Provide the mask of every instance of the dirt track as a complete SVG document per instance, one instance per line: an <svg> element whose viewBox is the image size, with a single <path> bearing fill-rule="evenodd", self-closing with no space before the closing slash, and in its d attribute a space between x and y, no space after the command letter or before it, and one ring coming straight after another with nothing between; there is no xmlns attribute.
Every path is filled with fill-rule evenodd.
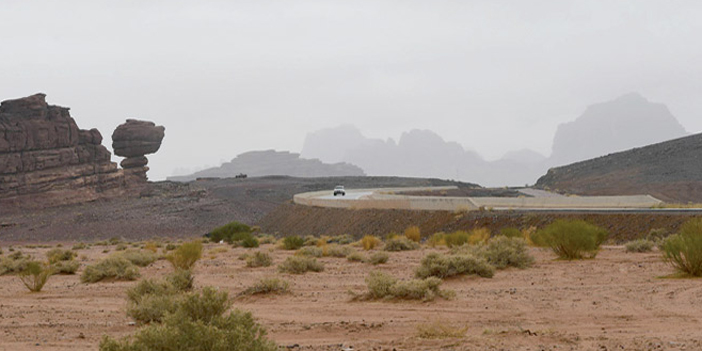
<svg viewBox="0 0 702 351"><path fill-rule="evenodd" d="M511 269L500 271L492 279L467 277L446 280L442 287L457 291L456 299L422 303L409 301L391 302L384 301L352 302L347 291L362 292L365 288L364 278L374 267L402 278L409 278L422 257L433 249L392 254L388 264L376 267L339 258L324 258L325 272L300 275L280 275L292 283L292 294L236 299L235 306L252 312L269 331L271 338L283 346L299 345L295 350L341 350L341 344L360 350L418 350L423 349L478 350L694 350L702 348L699 325L702 312L702 289L698 280L657 278L672 273L672 269L660 261L659 253L627 254L621 246L604 247L596 259L572 262L555 260L551 252L531 249L537 260L535 266L525 270ZM125 314L125 290L136 282L80 283L78 276L53 276L42 293L29 293L14 276L0 276L0 351L52 350L96 350L102 335L122 336L132 334L136 329ZM239 248L215 255L206 254L196 269L196 286L214 285L234 295L264 276L276 275L275 267L249 269L236 257L247 250ZM465 338L422 339L417 336L417 325L436 321L467 330ZM172 271L166 261L158 261L142 271L144 277L157 277ZM80 251L86 258L81 269L103 256L103 246ZM260 248L274 255L274 264L280 263L290 252L273 249L270 244ZM38 257L48 249L21 249Z"/></svg>

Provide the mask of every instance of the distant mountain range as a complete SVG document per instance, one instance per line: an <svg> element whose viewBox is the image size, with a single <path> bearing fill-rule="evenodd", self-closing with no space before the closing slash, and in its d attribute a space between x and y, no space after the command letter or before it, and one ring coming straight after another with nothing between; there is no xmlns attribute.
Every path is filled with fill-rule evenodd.
<svg viewBox="0 0 702 351"><path fill-rule="evenodd" d="M650 102L634 92L611 101L589 106L584 113L573 122L561 124L555 133L552 155L547 157L528 149L509 152L497 161L487 161L474 151L465 150L459 143L445 141L434 132L426 130L414 130L402 134L399 141L366 138L355 127L348 125L322 130L308 134L301 153L303 157L320 159L326 162L346 162L357 165L371 175L395 175L452 179L475 182L482 185L493 186L532 184L551 167L566 164L687 135L686 131L664 105Z"/></svg>
<svg viewBox="0 0 702 351"><path fill-rule="evenodd" d="M308 177L362 175L424 177L448 179L473 182L486 186L521 186L534 183L551 168L616 152L685 136L688 134L664 104L650 102L639 94L632 93L607 102L591 105L574 121L559 125L553 141L552 154L548 157L528 149L507 152L500 160L486 161L478 153L466 149L457 142L446 141L434 132L427 130L413 130L403 133L398 141L367 138L355 126L347 125L311 132L307 136L300 154L270 150L245 153L219 167L211 168L185 176L168 177L173 180L188 180L200 177L231 177L243 172L250 176L285 175Z"/></svg>
<svg viewBox="0 0 702 351"><path fill-rule="evenodd" d="M326 164L316 159L301 159L299 154L282 151L266 150L267 151L253 151L240 154L230 162L225 163L218 167L209 168L189 175L168 177L168 180L179 181L190 181L195 179L212 177L221 178L228 178L243 174L250 176L285 175L299 177L322 177L345 176L365 176L364 172L360 167L345 163Z"/></svg>

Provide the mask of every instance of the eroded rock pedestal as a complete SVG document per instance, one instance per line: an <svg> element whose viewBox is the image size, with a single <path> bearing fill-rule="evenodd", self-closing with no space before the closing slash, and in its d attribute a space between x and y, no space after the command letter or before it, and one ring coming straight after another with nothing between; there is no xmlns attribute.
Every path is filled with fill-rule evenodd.
<svg viewBox="0 0 702 351"><path fill-rule="evenodd" d="M129 119L125 123L118 126L115 130L112 136L113 143L112 145L115 155L125 157L125 158L120 164L124 170L125 180L129 185L135 185L146 183L147 179L146 172L150 169L146 167L148 160L144 155L154 153L160 148L166 129L162 126L157 126L152 122Z"/></svg>
<svg viewBox="0 0 702 351"><path fill-rule="evenodd" d="M45 94L37 94L25 98L4 101L0 105L0 199L4 206L18 202L27 205L43 206L74 202L90 201L98 197L103 193L119 193L123 191L123 174L111 160L111 154L101 143L103 138L97 129L81 130L70 115L68 108L46 104Z"/></svg>

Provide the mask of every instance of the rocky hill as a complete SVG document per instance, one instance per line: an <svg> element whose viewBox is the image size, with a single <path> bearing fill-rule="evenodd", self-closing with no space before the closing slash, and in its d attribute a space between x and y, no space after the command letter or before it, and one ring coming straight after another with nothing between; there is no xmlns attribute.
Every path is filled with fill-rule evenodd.
<svg viewBox="0 0 702 351"><path fill-rule="evenodd" d="M111 161L111 154L102 144L102 135L97 129L85 130L79 129L75 121L70 115L69 108L47 104L44 94L36 94L25 98L3 101L0 105L0 206L14 209L41 207L94 200L101 197L122 195L129 190L134 190L146 183L146 168L126 177L124 171ZM136 145L145 141L138 135L144 127L139 127L122 133L125 145ZM150 142L160 145L163 134L163 127L158 127L161 132L160 138L149 138ZM142 157L146 154L156 150L144 150L138 156Z"/></svg>
<svg viewBox="0 0 702 351"><path fill-rule="evenodd" d="M264 151L253 151L240 154L230 162L225 163L218 167L206 169L189 175L168 177L168 180L177 181L190 181L199 178L227 178L234 177L240 174L245 174L250 177L257 177L275 175L283 175L297 177L327 177L350 176L361 176L365 175L364 171L360 168L351 164L345 163L326 164L317 159L308 159L300 158L300 154L281 151L268 150Z"/></svg>
<svg viewBox="0 0 702 351"><path fill-rule="evenodd" d="M536 187L567 193L581 195L613 195L648 194L668 202L702 202L702 133L634 149L551 169L537 181Z"/></svg>

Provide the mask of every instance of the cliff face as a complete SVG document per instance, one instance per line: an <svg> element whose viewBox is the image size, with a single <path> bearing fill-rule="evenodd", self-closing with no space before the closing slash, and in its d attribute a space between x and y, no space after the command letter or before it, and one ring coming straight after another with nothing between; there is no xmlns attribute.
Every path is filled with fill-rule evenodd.
<svg viewBox="0 0 702 351"><path fill-rule="evenodd" d="M101 143L103 138L97 129L81 130L70 115L68 108L46 104L44 93L24 98L4 101L0 105L0 201L4 204L19 204L29 206L39 206L92 200L104 193L117 194L123 192L123 174L111 160L111 154Z"/></svg>
<svg viewBox="0 0 702 351"><path fill-rule="evenodd" d="M672 202L702 202L702 134L694 135L613 154L552 169L537 181L536 187L549 189L579 195L614 195L649 194L662 200Z"/></svg>

